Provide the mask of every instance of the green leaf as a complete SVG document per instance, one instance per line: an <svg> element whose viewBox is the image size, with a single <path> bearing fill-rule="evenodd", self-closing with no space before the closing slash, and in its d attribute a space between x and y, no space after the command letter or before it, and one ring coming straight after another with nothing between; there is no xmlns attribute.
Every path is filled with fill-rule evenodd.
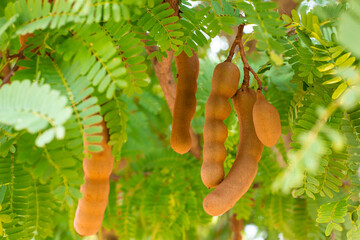
<svg viewBox="0 0 360 240"><path fill-rule="evenodd" d="M8 223L12 222L12 219L10 215L5 214L1 214L0 216L1 222Z"/></svg>
<svg viewBox="0 0 360 240"><path fill-rule="evenodd" d="M335 223L333 223L334 230L335 229L339 231L342 231L343 229L339 224Z"/></svg>
<svg viewBox="0 0 360 240"><path fill-rule="evenodd" d="M358 43L358 39L360 39L360 32L358 31L354 31L354 29L359 29L360 27L359 20L353 15L348 12L349 13L343 14L339 20L339 32L338 36L341 43L351 51L355 56L360 57L360 47Z"/></svg>
<svg viewBox="0 0 360 240"><path fill-rule="evenodd" d="M348 53L347 53L343 55L336 60L335 64L338 66L342 64L351 56L351 52L350 52Z"/></svg>
<svg viewBox="0 0 360 240"><path fill-rule="evenodd" d="M332 98L332 99L336 99L347 89L348 85L345 83L341 83L336 89L333 93Z"/></svg>
<svg viewBox="0 0 360 240"><path fill-rule="evenodd" d="M322 83L324 85L330 84L334 84L339 82L343 79L342 78L338 76L336 77L335 77Z"/></svg>
<svg viewBox="0 0 360 240"><path fill-rule="evenodd" d="M347 59L345 62L338 66L341 68L346 68L352 66L352 65L356 60L356 58L354 57L350 57L352 58Z"/></svg>
<svg viewBox="0 0 360 240"><path fill-rule="evenodd" d="M69 187L69 191L72 196L78 199L82 198L83 195L82 194L79 190L80 189L72 188L74 187Z"/></svg>
<svg viewBox="0 0 360 240"><path fill-rule="evenodd" d="M333 224L331 223L329 223L326 228L325 233L326 236L329 236L331 233L333 229Z"/></svg>
<svg viewBox="0 0 360 240"><path fill-rule="evenodd" d="M54 129L49 129L47 130L37 138L35 143L36 143L37 146L42 147L46 144L50 142L51 142L51 140L55 137L55 133Z"/></svg>
<svg viewBox="0 0 360 240"><path fill-rule="evenodd" d="M329 56L315 56L314 55L313 60L318 61L330 61L332 58Z"/></svg>
<svg viewBox="0 0 360 240"><path fill-rule="evenodd" d="M50 85L46 84L40 86L35 82L31 84L29 80L25 80L21 82L15 81L10 85L8 84L3 86L0 90L0 123L4 123L12 126L19 131L25 129L30 133L36 133L45 130L44 134L40 134L36 142L37 145L41 147L45 144L51 141L55 137L59 139L63 138L64 129L63 125L70 117L72 113L72 109L67 106L67 99L63 96L61 96L59 91L50 89ZM52 128L47 130L50 124ZM57 130L60 134L55 134ZM37 95L37 99L33 97Z"/></svg>
<svg viewBox="0 0 360 240"><path fill-rule="evenodd" d="M255 3L255 7L256 9L261 11L264 10L268 10L277 8L277 6L276 2L258 2L260 3Z"/></svg>
<svg viewBox="0 0 360 240"><path fill-rule="evenodd" d="M97 145L89 145L88 147L89 151L94 152L99 152L103 151L103 148L101 146Z"/></svg>
<svg viewBox="0 0 360 240"><path fill-rule="evenodd" d="M330 70L334 68L335 66L335 65L331 63L326 63L328 64L325 64L321 66L317 67L317 69L321 72L325 72Z"/></svg>
<svg viewBox="0 0 360 240"><path fill-rule="evenodd" d="M214 9L216 14L220 16L224 14L223 13L222 9L220 5L217 1L213 0L211 0L211 3Z"/></svg>
<svg viewBox="0 0 360 240"><path fill-rule="evenodd" d="M307 196L315 200L316 199L313 193L310 191L306 189L305 193L306 193Z"/></svg>
<svg viewBox="0 0 360 240"><path fill-rule="evenodd" d="M0 208L1 206L1 205L3 202L4 198L7 188L7 186L6 185L2 185L1 187L0 185ZM0 210L1 212L1 209Z"/></svg>
<svg viewBox="0 0 360 240"><path fill-rule="evenodd" d="M291 23L292 21L292 20L288 15L284 14L282 14L282 19L287 23Z"/></svg>
<svg viewBox="0 0 360 240"><path fill-rule="evenodd" d="M299 24L300 24L300 19L298 14L296 10L294 8L292 11L291 9L291 14L294 21L295 22Z"/></svg>
<svg viewBox="0 0 360 240"><path fill-rule="evenodd" d="M74 204L74 202L70 195L66 195L66 196L65 200L68 205L68 206L72 207Z"/></svg>
<svg viewBox="0 0 360 240"><path fill-rule="evenodd" d="M304 194L304 188L300 188L293 194L296 196L300 196Z"/></svg>
<svg viewBox="0 0 360 240"><path fill-rule="evenodd" d="M273 62L278 66L284 65L283 64L283 60L281 56L277 54L273 51L270 52L270 57Z"/></svg>
<svg viewBox="0 0 360 240"><path fill-rule="evenodd" d="M324 217L320 217L316 219L316 222L321 223L329 223L327 222L331 221L331 216L322 216Z"/></svg>

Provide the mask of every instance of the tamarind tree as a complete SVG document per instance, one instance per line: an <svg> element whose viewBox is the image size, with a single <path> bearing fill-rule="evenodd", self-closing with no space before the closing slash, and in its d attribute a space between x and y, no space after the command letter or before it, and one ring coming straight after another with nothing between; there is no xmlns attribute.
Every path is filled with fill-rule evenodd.
<svg viewBox="0 0 360 240"><path fill-rule="evenodd" d="M212 0L200 1L178 0L0 0L0 238L9 240L94 239L241 239L247 224L256 225L258 236L264 239L360 239L360 44L360 4L358 0L297 0ZM229 211L218 217L209 216L203 209L203 198L213 190L203 185L201 178L204 140L205 108L211 91L217 91L224 86L219 82L216 90L211 90L211 78L216 65L224 61L231 62L241 70L239 86L262 90L266 100L276 108L280 116L281 135L274 147L264 147L252 185ZM239 141L242 152L254 151L248 141L257 139L253 131L251 140L239 134L239 118L249 121L249 116L237 116L230 98L224 95L224 106L232 105L230 114L213 101L210 113L226 112L217 125L226 126L228 135L217 144L226 148L226 157L218 160L225 170L225 179L236 157ZM197 88L188 89L185 80L183 100L188 100L186 93L197 94L188 113L184 102L179 103L182 114L187 116L186 123L179 120L179 133L191 135L191 150L183 155L174 152L170 145L177 78L190 75L195 78L197 62L199 66ZM79 200L86 195L106 197L109 191L105 212L93 201L86 204L86 219L91 226L92 208L103 219L101 227L94 238L83 237L74 230L74 219ZM105 173L102 185L92 181L85 193L79 189L84 183L83 159L91 160L91 155L101 156L104 146L110 150L114 163L110 177ZM173 60L177 55L186 60L198 56L199 60L180 69ZM257 128L267 139L277 125L259 123ZM226 42L229 47L214 54L210 46L219 39ZM219 137L212 130L216 124L207 124L206 133L213 139ZM218 152L209 145L208 153L209 159ZM106 166L90 168L96 173ZM216 131L225 134L226 128Z"/></svg>

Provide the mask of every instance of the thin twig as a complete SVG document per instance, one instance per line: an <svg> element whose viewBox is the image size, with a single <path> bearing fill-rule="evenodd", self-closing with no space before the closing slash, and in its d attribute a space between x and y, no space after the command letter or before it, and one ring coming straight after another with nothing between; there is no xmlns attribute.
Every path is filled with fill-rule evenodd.
<svg viewBox="0 0 360 240"><path fill-rule="evenodd" d="M249 70L257 81L258 85L258 89L260 90L262 89L261 82L261 81L256 73L249 64L247 59L246 56L243 43L242 42L243 31L245 24L240 24L242 25L239 25L237 37L238 35L240 39L240 41L238 41L238 44L241 58L244 65L244 69L246 68L248 71L244 72L244 84L249 87L249 83L247 82L245 82L245 80L249 80L248 76L246 76L246 74L249 74Z"/></svg>
<svg viewBox="0 0 360 240"><path fill-rule="evenodd" d="M241 88L249 88L249 79L250 81L249 69L244 66L244 80L242 85Z"/></svg>
<svg viewBox="0 0 360 240"><path fill-rule="evenodd" d="M0 52L0 57L5 59L5 61L3 67L1 68L1 72L3 77L7 76L8 73L11 72L11 68L10 61L7 60L9 52L9 50L6 51L8 52L4 53Z"/></svg>
<svg viewBox="0 0 360 240"><path fill-rule="evenodd" d="M1 82L0 88L7 83L9 83L11 78L18 69L19 67L16 62L12 68L11 71L8 72L6 76L4 76L2 83ZM19 56L17 62L20 59L24 58L22 50L19 54Z"/></svg>
<svg viewBox="0 0 360 240"><path fill-rule="evenodd" d="M243 87L249 87L249 82L250 78L249 73L250 71L254 77L257 81L258 85L258 89L260 90L262 89L261 82L261 81L256 73L249 64L246 58L245 50L244 49L244 45L242 41L244 27L245 23L242 24L238 26L238 31L234 41L230 49L229 54L225 62L231 62L232 59L235 52L236 45L237 47L238 45L242 63L243 61L244 69L244 78Z"/></svg>
<svg viewBox="0 0 360 240"><path fill-rule="evenodd" d="M11 78L17 70L18 70L19 66L15 64L11 70L4 78L2 83L0 87L2 87L4 84L9 83Z"/></svg>
<svg viewBox="0 0 360 240"><path fill-rule="evenodd" d="M19 53L11 55L9 55L6 57L10 59L19 58L21 55L22 57L22 52L19 52Z"/></svg>
<svg viewBox="0 0 360 240"><path fill-rule="evenodd" d="M20 53L16 53L18 54L8 55L4 57L5 56L0 56L0 59L6 58L4 59L8 60L6 59L11 59L18 58L20 55Z"/></svg>
<svg viewBox="0 0 360 240"><path fill-rule="evenodd" d="M8 72L6 76L4 76L3 80L0 86L0 88L7 83L10 83L10 79L19 68L19 66L17 64L18 61L25 58L23 53L24 51L25 50L20 50L18 54L11 55L7 55L4 57L9 58L17 57L17 59L14 65L10 71Z"/></svg>
<svg viewBox="0 0 360 240"><path fill-rule="evenodd" d="M241 26L243 29L243 25L239 25L237 34L233 43L229 52L229 54L226 60L224 61L227 62L231 62L232 59L235 52L235 48L239 43L240 42L242 37L241 34L242 36L242 31L240 30Z"/></svg>

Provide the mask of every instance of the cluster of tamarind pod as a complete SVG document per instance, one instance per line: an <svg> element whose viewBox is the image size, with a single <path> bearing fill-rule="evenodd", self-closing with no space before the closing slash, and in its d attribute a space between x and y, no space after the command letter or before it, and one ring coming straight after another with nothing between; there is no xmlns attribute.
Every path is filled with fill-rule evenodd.
<svg viewBox="0 0 360 240"><path fill-rule="evenodd" d="M279 114L273 105L266 101L260 86L256 93L245 81L239 90L240 69L228 60L217 65L214 70L210 94L205 107L205 113L203 159L201 170L201 177L205 187L216 189L206 196L203 202L203 208L209 215L216 216L220 215L231 209L240 198L247 192L256 176L264 145L270 147L275 145L281 134L281 127ZM102 141L96 144L104 149L100 152L89 152L88 147L90 143L86 139L86 134L84 134L84 155L83 166L85 183L80 188L83 197L79 201L75 216L74 223L75 230L82 236L88 236L97 233L100 228L108 201L109 187L109 178L113 168L114 158L111 154L111 148L108 144L109 138L104 120L103 121L97 125L103 130L97 135L102 137ZM174 58L177 68L177 83L170 142L173 150L181 154L188 152L193 144L190 132L190 125L196 111L196 102L197 80L199 73L199 61L196 52L190 57L184 52ZM228 130L223 121L231 114L230 97L239 120L239 142L235 161L226 177L223 166L227 153L224 144L228 136ZM25 50L27 38L32 37L32 34L21 36L21 50Z"/></svg>
<svg viewBox="0 0 360 240"><path fill-rule="evenodd" d="M209 215L216 216L223 214L233 207L238 200L248 191L258 171L258 163L261 158L264 146L270 147L275 145L281 134L280 116L276 108L267 101L262 93L261 84L256 92L250 88L248 83L249 77L249 71L245 71L244 82L239 90L240 71L238 67L229 60L215 66L212 79L210 95L205 106L205 121L203 135L204 139L203 154L203 160L201 170L201 177L205 187L216 189L206 196L203 202L203 208ZM175 105L173 115L173 126L171 136L171 145L174 151L182 154L187 152L191 149L190 122L194 115L196 107L196 82L199 71L197 56L188 57L184 52L175 59L177 68L178 78ZM228 136L228 131L224 121L231 113L230 97L238 118L239 126L239 142L235 161L226 177L223 166L227 153L224 144Z"/></svg>
<svg viewBox="0 0 360 240"><path fill-rule="evenodd" d="M281 127L279 114L273 105L267 102L260 88L256 92L245 84L237 90L240 76L239 70L235 64L229 62L225 62L217 65L214 71L210 95L205 108L204 142L203 161L201 172L201 177L204 185L210 188L217 188L206 196L203 202L203 208L209 215L216 216L223 214L233 207L238 200L248 191L257 173L258 165L262 155L264 145L270 147L275 145L281 133ZM228 133L225 125L222 121L229 116L231 110L230 105L227 101L231 97L237 115L239 124L239 142L236 157L232 167L224 179L224 174L223 163L226 157L226 150L224 144ZM221 96L221 98L214 100L214 96ZM229 109L224 111L225 107ZM215 154L217 152L221 154Z"/></svg>

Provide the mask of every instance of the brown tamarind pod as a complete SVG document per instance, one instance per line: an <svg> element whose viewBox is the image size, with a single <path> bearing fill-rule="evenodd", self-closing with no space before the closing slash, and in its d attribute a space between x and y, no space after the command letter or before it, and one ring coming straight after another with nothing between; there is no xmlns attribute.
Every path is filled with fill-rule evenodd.
<svg viewBox="0 0 360 240"><path fill-rule="evenodd" d="M192 143L190 132L190 125L191 121L194 116L196 109L196 102L197 80L199 72L199 61L197 53L193 52L193 57L188 57L184 51L177 56L175 56L175 61L177 69L177 76L176 95L175 102L173 112L173 116L172 129L170 141L171 147L178 153L183 154L189 151L191 147Z"/></svg>
<svg viewBox="0 0 360 240"><path fill-rule="evenodd" d="M253 111L253 119L256 133L261 142L266 146L271 147L275 145L279 138L281 134L281 125L279 113L275 107L267 101L261 91L262 90L258 90L256 96L257 94L257 99L254 106Z"/></svg>
<svg viewBox="0 0 360 240"><path fill-rule="evenodd" d="M226 150L224 144L228 135L228 131L226 126L223 122L229 115L231 111L231 106L228 100L230 98L235 94L238 87L240 76L240 72L237 66L230 62L224 62L216 65L213 75L210 94L205 107L205 121L203 134L204 136L203 161L201 171L201 177L204 185L210 188L216 187L224 178L224 174L223 163L226 157Z"/></svg>
<svg viewBox="0 0 360 240"><path fill-rule="evenodd" d="M109 178L113 168L114 157L111 154L111 146L108 145L108 139L109 139L106 126L104 120L99 124L102 128L102 132L94 135L102 136L102 141L96 144L92 143L92 145L97 145L102 146L103 150L100 152L89 152L88 147L90 143L86 140L87 135L84 133L84 140L85 156L83 162L83 166L85 183L81 186L80 190L83 196L79 201L74 220L74 228L80 235L85 236L96 234L100 228L108 201L108 197L110 189L110 185Z"/></svg>
<svg viewBox="0 0 360 240"><path fill-rule="evenodd" d="M203 202L203 208L209 215L216 216L220 215L231 209L240 198L247 192L255 177L258 169L258 161L260 160L264 146L258 138L255 132L252 116L253 107L256 100L256 95L254 90L247 88L241 88L233 98L233 104L237 114L239 123L239 144L235 161L230 171L223 181L218 185L216 189L206 196Z"/></svg>

